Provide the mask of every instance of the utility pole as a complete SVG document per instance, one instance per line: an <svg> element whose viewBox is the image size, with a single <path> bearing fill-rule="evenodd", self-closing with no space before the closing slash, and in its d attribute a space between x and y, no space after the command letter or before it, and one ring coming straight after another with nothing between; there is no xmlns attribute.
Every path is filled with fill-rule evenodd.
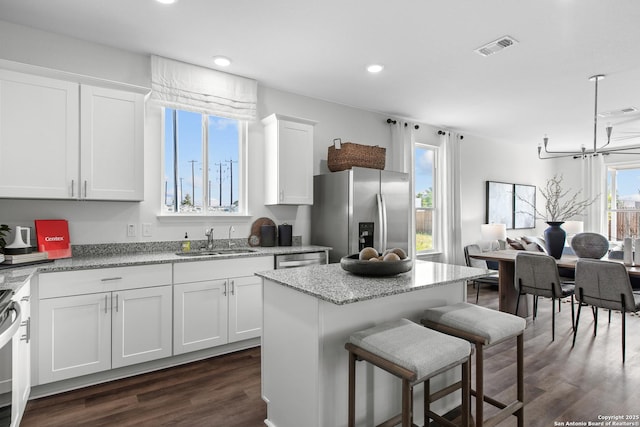
<svg viewBox="0 0 640 427"><path fill-rule="evenodd" d="M229 162L230 172L230 201L229 206L232 206L233 204L233 163L237 163L237 161L235 161L231 159L226 161Z"/></svg>
<svg viewBox="0 0 640 427"><path fill-rule="evenodd" d="M218 166L219 172L219 205L221 208L222 204L222 163L215 163L216 166Z"/></svg>
<svg viewBox="0 0 640 427"><path fill-rule="evenodd" d="M194 164L198 161L194 160L190 160L189 163L191 163L192 187L192 206L195 207L195 185L194 168Z"/></svg>

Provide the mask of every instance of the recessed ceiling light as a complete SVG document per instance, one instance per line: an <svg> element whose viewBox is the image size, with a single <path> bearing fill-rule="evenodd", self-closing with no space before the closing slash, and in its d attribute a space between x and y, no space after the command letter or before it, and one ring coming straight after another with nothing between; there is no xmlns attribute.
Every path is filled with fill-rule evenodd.
<svg viewBox="0 0 640 427"><path fill-rule="evenodd" d="M217 56L215 57L214 58L214 63L217 65L222 67L226 67L230 65L231 64L231 60L229 58L222 56Z"/></svg>
<svg viewBox="0 0 640 427"><path fill-rule="evenodd" d="M382 71L384 67L383 65L376 64L372 64L367 67L367 71L370 73L378 73Z"/></svg>
<svg viewBox="0 0 640 427"><path fill-rule="evenodd" d="M155 0L158 2L162 4L168 5L173 4L177 2L177 0Z"/></svg>

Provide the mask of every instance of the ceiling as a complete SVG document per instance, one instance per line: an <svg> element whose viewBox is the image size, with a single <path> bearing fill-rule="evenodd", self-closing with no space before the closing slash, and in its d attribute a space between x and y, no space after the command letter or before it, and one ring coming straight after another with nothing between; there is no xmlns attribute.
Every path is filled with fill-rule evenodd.
<svg viewBox="0 0 640 427"><path fill-rule="evenodd" d="M225 71L256 79L262 85L455 130L486 139L530 145L532 152L548 133L551 148L578 149L581 144L593 147L594 85L587 78L595 73L608 75L599 84L599 111L607 111L640 106L640 0L540 0L536 1L514 0L269 0L180 0L170 7L151 0L0 0L0 19L145 54L155 54L213 68L213 55L225 55L234 61ZM640 144L640 112L599 121L614 124L614 144ZM488 57L479 56L474 50L507 34L520 43ZM384 71L375 75L368 74L364 68L372 63L384 64Z"/></svg>

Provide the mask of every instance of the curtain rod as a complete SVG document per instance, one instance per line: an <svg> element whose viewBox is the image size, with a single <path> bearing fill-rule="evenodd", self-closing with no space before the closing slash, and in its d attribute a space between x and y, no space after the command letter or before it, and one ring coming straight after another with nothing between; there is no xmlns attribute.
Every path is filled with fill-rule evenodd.
<svg viewBox="0 0 640 427"><path fill-rule="evenodd" d="M397 124L397 121L393 119L389 118L386 121L386 123L391 124ZM419 129L419 125L415 124L414 125L414 129L418 130ZM406 123L405 121L404 126L407 127L408 125L407 121Z"/></svg>

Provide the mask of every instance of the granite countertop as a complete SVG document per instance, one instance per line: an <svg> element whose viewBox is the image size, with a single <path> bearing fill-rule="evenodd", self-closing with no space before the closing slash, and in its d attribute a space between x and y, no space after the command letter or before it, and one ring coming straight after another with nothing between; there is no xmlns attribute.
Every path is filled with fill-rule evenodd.
<svg viewBox="0 0 640 427"><path fill-rule="evenodd" d="M194 262L208 260L230 259L244 257L254 257L295 253L317 252L331 249L327 247L311 245L304 245L300 246L253 247L254 252L217 255L187 256L177 255L175 251L154 252L92 255L75 256L71 258L59 259L52 262L22 267L11 268L0 270L0 290L10 289L16 291L29 279L36 273L40 273L91 269L169 263ZM232 249L246 249L236 247Z"/></svg>
<svg viewBox="0 0 640 427"><path fill-rule="evenodd" d="M257 273L259 276L328 302L341 305L424 289L429 287L440 286L486 276L492 273L488 270L455 265L416 260L413 269L409 272L389 277L370 277L358 276L343 270L339 264L317 265L304 268L283 269Z"/></svg>

